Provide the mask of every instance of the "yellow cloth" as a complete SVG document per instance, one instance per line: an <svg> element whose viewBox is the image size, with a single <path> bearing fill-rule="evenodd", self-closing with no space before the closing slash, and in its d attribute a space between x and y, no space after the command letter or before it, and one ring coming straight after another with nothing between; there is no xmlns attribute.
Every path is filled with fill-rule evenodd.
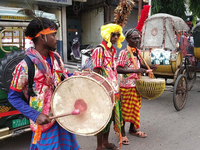
<svg viewBox="0 0 200 150"><path fill-rule="evenodd" d="M112 45L112 43L110 41L111 37L111 33L120 33L120 35L117 41L117 47L119 48L123 47L122 46L121 42L123 42L125 38L122 31L123 31L122 27L116 24L110 23L111 24L103 25L101 28L101 35L103 39L107 42L107 45L110 49Z"/></svg>

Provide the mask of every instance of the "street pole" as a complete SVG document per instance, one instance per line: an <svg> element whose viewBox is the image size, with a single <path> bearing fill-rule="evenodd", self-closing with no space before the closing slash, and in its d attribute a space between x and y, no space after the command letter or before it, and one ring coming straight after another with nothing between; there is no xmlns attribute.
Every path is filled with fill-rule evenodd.
<svg viewBox="0 0 200 150"><path fill-rule="evenodd" d="M152 5L151 4L151 0L148 1L150 6L151 6L149 12L148 16L151 16L151 9Z"/></svg>

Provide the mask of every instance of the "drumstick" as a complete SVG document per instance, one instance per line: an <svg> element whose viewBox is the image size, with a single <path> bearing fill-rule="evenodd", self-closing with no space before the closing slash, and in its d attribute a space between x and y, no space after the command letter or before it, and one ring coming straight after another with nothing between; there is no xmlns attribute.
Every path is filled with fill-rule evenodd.
<svg viewBox="0 0 200 150"><path fill-rule="evenodd" d="M76 115L80 114L80 110L78 109L73 110L71 113L61 114L63 115L61 115L49 117L51 119L53 119L66 116L72 115Z"/></svg>
<svg viewBox="0 0 200 150"><path fill-rule="evenodd" d="M158 67L158 64L156 64L155 67Z"/></svg>
<svg viewBox="0 0 200 150"><path fill-rule="evenodd" d="M140 57L144 63L148 70L151 70L147 63L141 55L142 54L138 53ZM149 72L149 77L151 78L155 77L154 76L153 72Z"/></svg>

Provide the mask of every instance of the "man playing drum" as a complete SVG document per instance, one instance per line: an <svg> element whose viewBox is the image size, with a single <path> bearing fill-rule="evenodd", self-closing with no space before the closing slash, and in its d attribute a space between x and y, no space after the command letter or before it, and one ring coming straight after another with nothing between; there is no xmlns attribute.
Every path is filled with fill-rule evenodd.
<svg viewBox="0 0 200 150"><path fill-rule="evenodd" d="M145 133L137 130L140 126L140 116L141 100L141 96L137 91L135 85L135 80L139 78L139 77L138 73L142 73L140 74L146 73L146 66L142 64L141 60L139 56L139 51L137 47L139 43L140 37L139 31L136 29L130 29L125 32L125 36L126 40L128 43L127 48L121 51L120 50L117 67L117 72L122 75L120 75L120 81L119 85L120 89L120 93L122 97L121 106L122 113L123 119L123 125L121 129L122 135L122 144L127 145L129 144L129 141L125 133L125 122L130 122L130 127L129 132L131 135L135 135L139 137L145 137L148 135ZM132 60L131 56L129 52L132 52L134 56L134 63ZM152 69L157 68L153 65L149 67Z"/></svg>
<svg viewBox="0 0 200 150"><path fill-rule="evenodd" d="M21 95L22 91L27 99L28 95L28 69L27 63L23 60L17 65L13 73L13 78L11 82L10 89L8 96L8 100L13 106L30 119L30 126L33 132L30 148L32 150L41 149L39 150L52 149L68 149L79 150L80 148L77 142L75 135L63 129L56 121L48 118L52 116L51 103L52 95L56 86L61 82L61 74L68 78L68 72L65 68L61 58L58 53L54 52L57 47L58 37L56 36L58 27L54 22L46 18L39 17L32 20L27 27L24 35L34 42L35 48L31 47L26 52L27 55L34 64L35 74L34 73L33 90L36 96L30 96L30 100L28 104L22 100ZM54 58L55 54L59 59L60 63Z"/></svg>
<svg viewBox="0 0 200 150"><path fill-rule="evenodd" d="M107 80L112 86L115 93L115 100L116 104L114 110L116 115L117 112L119 114L114 116L113 116L105 129L97 134L97 150L103 150L103 148L107 148L115 150L119 148L113 144L108 142L108 139L110 127L113 118L115 120L115 124L114 128L117 133L118 131L119 135L121 135L120 131L121 131L122 120L120 111L119 107L120 107L119 99L118 86L118 81L116 67L117 56L116 55L116 50L112 45L116 43L118 48L121 48L121 42L125 39L122 32L122 27L118 25L113 23L108 23L110 24L103 25L101 28L101 35L104 40L102 41L101 46L97 46L97 48L93 51L92 56L93 68L94 72L101 74L101 75L107 79Z"/></svg>

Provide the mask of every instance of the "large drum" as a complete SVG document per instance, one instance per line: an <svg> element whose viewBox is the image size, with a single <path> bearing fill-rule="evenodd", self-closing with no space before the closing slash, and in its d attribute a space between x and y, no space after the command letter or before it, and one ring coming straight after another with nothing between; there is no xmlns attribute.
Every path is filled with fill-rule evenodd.
<svg viewBox="0 0 200 150"><path fill-rule="evenodd" d="M96 134L105 128L111 117L114 104L114 92L112 87L106 79L100 75L96 73L92 72L91 73L87 72L83 72L81 75L75 76L70 77L65 80L58 86L54 92L52 99L51 105L52 111L54 116L60 115L74 111L74 105L76 101L80 99L84 100L87 105L87 110L78 115L74 115L66 116L61 118L57 118L56 121L65 129L72 133L82 135L88 136Z"/></svg>

